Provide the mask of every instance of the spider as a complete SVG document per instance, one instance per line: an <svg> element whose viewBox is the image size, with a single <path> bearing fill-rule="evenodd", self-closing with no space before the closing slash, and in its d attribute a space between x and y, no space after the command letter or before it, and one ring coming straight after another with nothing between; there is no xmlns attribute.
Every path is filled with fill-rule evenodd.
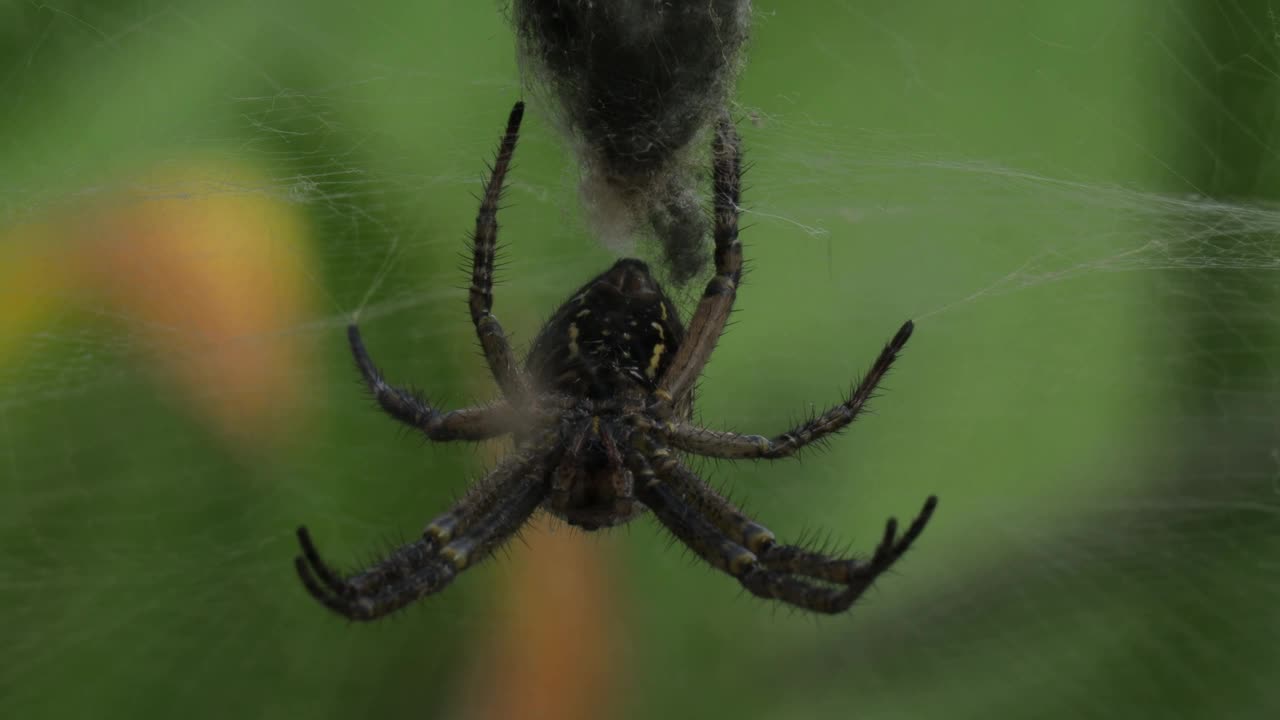
<svg viewBox="0 0 1280 720"><path fill-rule="evenodd" d="M643 261L624 258L574 293L543 326L521 366L491 309L498 206L523 115L522 102L513 107L484 191L472 239L470 311L486 360L504 398L490 405L443 412L413 392L388 383L371 360L355 323L348 327L348 339L359 371L383 411L434 441L478 441L513 434L516 449L467 491L451 509L431 521L419 537L358 574L343 577L323 561L305 526L296 530L302 553L294 562L305 589L324 606L351 620L373 621L441 590L515 534L539 506L586 531L625 523L647 509L680 541L704 561L735 578L750 593L822 614L846 611L918 539L938 504L932 495L903 534L890 518L870 560L843 559L776 541L774 536L710 487L681 460L678 452L724 459L775 459L789 456L848 427L858 415L911 335L913 323L904 323L844 402L774 438L710 430L691 423L693 388L729 317L743 265L738 226L741 167L739 141L729 118L719 120L713 139L714 272L687 327Z"/></svg>

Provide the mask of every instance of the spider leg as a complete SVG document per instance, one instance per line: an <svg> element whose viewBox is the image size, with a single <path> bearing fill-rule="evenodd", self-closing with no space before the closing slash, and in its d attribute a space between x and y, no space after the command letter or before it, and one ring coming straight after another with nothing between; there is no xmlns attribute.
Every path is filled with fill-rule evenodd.
<svg viewBox="0 0 1280 720"><path fill-rule="evenodd" d="M664 436L670 444L683 451L705 456L726 459L762 458L775 459L790 456L809 445L823 440L847 427L857 418L896 359L912 333L913 323L908 321L899 330L882 351L869 371L856 386L844 402L786 432L772 438L711 430L680 421L668 422L651 428Z"/></svg>
<svg viewBox="0 0 1280 720"><path fill-rule="evenodd" d="M529 461L527 457L517 456L502 463L472 487L454 507L434 519L428 524L419 538L396 549L384 560L357 575L344 579L323 561L306 527L300 527L296 533L303 553L297 560L305 584L317 579L332 592L345 597L366 595L382 586L399 581L427 562L450 538L465 530L479 518L492 511L510 484L527 475Z"/></svg>
<svg viewBox="0 0 1280 720"><path fill-rule="evenodd" d="M754 553L758 553L774 544L775 536L771 531L753 521L725 498L716 492L674 456L671 450L652 438L645 438L637 443L645 452L644 464L637 474L637 481L649 483L666 483L676 490L690 508L704 516L710 523L729 536L731 540Z"/></svg>
<svg viewBox="0 0 1280 720"><path fill-rule="evenodd" d="M488 179L485 184L472 238L471 283L469 293L469 309L484 355L494 377L506 397L515 404L522 404L527 394L527 384L514 353L499 322L492 313L493 299L493 273L497 244L498 223L497 216L505 177L513 157L524 108L523 102L517 102L510 113L506 129Z"/></svg>
<svg viewBox="0 0 1280 720"><path fill-rule="evenodd" d="M360 329L354 325L347 325L347 340L365 383L384 412L408 426L419 430L430 439L440 443L450 440L485 440L519 430L523 418L505 402L487 406L442 412L434 408L424 399L412 391L390 384L382 377L360 338Z"/></svg>
<svg viewBox="0 0 1280 720"><path fill-rule="evenodd" d="M697 476L670 457L655 451L652 455L659 472L642 455L633 455L630 462L637 477L637 495L675 536L711 565L735 577L746 590L760 597L780 600L789 604L817 612L838 613L848 609L894 562L904 555L925 528L937 505L936 497L930 497L904 534L899 537L896 519L890 519L871 559L865 562L832 558L799 547L776 544L770 531L754 522L709 488Z"/></svg>
<svg viewBox="0 0 1280 720"><path fill-rule="evenodd" d="M658 475L677 490L685 501L731 538L757 555L768 567L842 584L851 583L863 569L858 561L834 558L797 546L778 544L773 533L747 516L738 508L708 485L695 473L671 455L669 450L655 443L651 456ZM903 536L897 540L890 562L903 555L923 530L936 508L937 498L931 496ZM892 519L887 524L896 528L896 520Z"/></svg>
<svg viewBox="0 0 1280 720"><path fill-rule="evenodd" d="M710 356L723 330L734 301L742 267L742 253L738 235L738 225L741 178L740 146L739 139L731 119L726 115L718 122L713 143L714 207L714 254L715 274L709 282L696 310L690 319L685 338L660 381L657 392L659 399L676 404L689 392Z"/></svg>
<svg viewBox="0 0 1280 720"><path fill-rule="evenodd" d="M323 561L305 527L298 528L298 537L303 553L295 559L295 566L305 589L324 606L352 620L374 620L444 588L463 570L479 561L518 530L547 495L544 452L525 452L502 464L472 488L454 507L428 524L420 538L396 549L388 557L371 568L345 579Z"/></svg>

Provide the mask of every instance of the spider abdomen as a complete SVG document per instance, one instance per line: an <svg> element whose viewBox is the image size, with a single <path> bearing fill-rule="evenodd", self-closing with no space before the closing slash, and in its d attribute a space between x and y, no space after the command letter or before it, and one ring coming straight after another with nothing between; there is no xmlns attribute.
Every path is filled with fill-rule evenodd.
<svg viewBox="0 0 1280 720"><path fill-rule="evenodd" d="M675 307L666 296L644 262L634 259L622 259L584 286L559 307L535 339L526 362L529 373L541 389L594 400L615 399L638 391L646 394L653 391L683 338L684 330Z"/></svg>

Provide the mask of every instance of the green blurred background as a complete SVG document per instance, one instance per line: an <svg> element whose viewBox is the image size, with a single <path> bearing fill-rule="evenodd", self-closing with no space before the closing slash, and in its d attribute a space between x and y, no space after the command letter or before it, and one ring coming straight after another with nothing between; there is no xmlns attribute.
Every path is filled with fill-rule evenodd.
<svg viewBox="0 0 1280 720"><path fill-rule="evenodd" d="M469 573L447 592L380 625L347 626L306 597L291 569L294 526L306 522L333 559L355 566L440 512L501 448L427 447L372 410L348 361L343 328L355 312L386 373L452 406L493 397L467 321L458 259L484 165L522 80L510 26L496 3L134 2L0 3L0 643L0 715L7 717L504 717L529 717L940 718L1260 718L1280 716L1280 347L1274 313L1280 264L1276 124L1280 22L1266 2L757 2L748 62L735 97L749 163L745 242L753 271L702 387L700 413L709 425L769 433L836 397L906 317L919 331L874 412L827 451L794 462L703 467L782 537L818 534L867 552L888 515L908 516L933 491L942 507L915 551L848 616L815 619L756 601L670 543L649 518L600 537L537 526L511 551ZM503 219L508 261L495 310L524 342L557 303L614 257L585 228L569 151L536 103L526 125Z"/></svg>

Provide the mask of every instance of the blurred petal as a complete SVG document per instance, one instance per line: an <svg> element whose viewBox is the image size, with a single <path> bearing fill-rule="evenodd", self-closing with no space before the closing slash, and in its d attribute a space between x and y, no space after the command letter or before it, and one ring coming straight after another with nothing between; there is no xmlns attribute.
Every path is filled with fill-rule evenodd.
<svg viewBox="0 0 1280 720"><path fill-rule="evenodd" d="M542 717L563 720L597 720L618 715L622 703L618 696L627 672L621 646L620 612L606 560L606 540L597 535L589 537L544 514L538 514L522 535L525 541L510 545L512 559L502 579L489 648L475 656L462 717L468 720L494 720L521 717Z"/></svg>
<svg viewBox="0 0 1280 720"><path fill-rule="evenodd" d="M199 415L232 439L252 444L277 439L295 424L309 369L306 355L298 346L298 335L292 332L307 314L311 276L306 229L300 213L255 172L245 167L194 164L155 173L112 208L83 226L85 275L117 313L138 324L162 369L174 378Z"/></svg>
<svg viewBox="0 0 1280 720"><path fill-rule="evenodd" d="M46 224L32 224L0 232L0 367L19 357L24 340L48 313L56 309L65 292L69 279L62 246L54 241L56 229Z"/></svg>

